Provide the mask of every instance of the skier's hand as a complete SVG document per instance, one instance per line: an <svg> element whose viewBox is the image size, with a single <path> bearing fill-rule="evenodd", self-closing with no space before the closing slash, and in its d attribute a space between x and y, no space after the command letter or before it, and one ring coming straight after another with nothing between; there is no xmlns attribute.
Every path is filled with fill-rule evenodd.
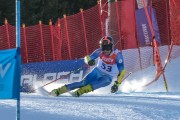
<svg viewBox="0 0 180 120"><path fill-rule="evenodd" d="M88 56L87 54L84 58L85 63L89 65L90 66L96 65L95 64L95 60L90 58L89 54Z"/></svg>
<svg viewBox="0 0 180 120"><path fill-rule="evenodd" d="M89 61L88 64L90 66L96 65L95 64L95 59L94 61L93 59Z"/></svg>
<svg viewBox="0 0 180 120"><path fill-rule="evenodd" d="M117 81L115 81L113 86L111 88L111 93L114 93L118 91L118 87L119 85Z"/></svg>

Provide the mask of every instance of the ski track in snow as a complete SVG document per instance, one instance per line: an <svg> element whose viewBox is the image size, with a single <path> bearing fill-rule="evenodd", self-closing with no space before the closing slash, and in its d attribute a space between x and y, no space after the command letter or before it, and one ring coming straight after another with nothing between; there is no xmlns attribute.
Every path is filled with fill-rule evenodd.
<svg viewBox="0 0 180 120"><path fill-rule="evenodd" d="M35 94L28 95L26 94L21 94L22 99L21 100L21 119L24 120L70 120L120 120L180 120L180 93L168 93L170 94L162 93L121 93L119 94L93 95L88 95L88 94L78 98L64 95L61 97L48 97ZM5 101L0 101L0 112L2 113L3 109L5 109L4 114L6 110L6 113L12 106L14 109L14 111L11 109L10 113L15 115L16 102L11 100L7 100ZM15 118L10 119L7 115L7 120L12 120ZM6 120L5 118L2 120Z"/></svg>

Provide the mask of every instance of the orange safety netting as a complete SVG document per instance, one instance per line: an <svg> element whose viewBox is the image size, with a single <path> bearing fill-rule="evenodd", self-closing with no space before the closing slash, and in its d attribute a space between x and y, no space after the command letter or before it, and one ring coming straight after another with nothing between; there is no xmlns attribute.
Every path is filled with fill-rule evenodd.
<svg viewBox="0 0 180 120"><path fill-rule="evenodd" d="M175 45L180 45L180 4L179 0L171 0L170 5L170 12L171 10L170 15L171 30L171 36L173 41Z"/></svg>
<svg viewBox="0 0 180 120"><path fill-rule="evenodd" d="M45 25L40 22L38 25L25 27L24 25L21 29L21 45L22 61L23 63L38 62L61 60L77 59L82 58L86 55L89 54L99 47L99 41L103 35L110 35L114 38L115 42L115 47L123 51L125 61L125 65L128 71L135 71L141 69L146 68L154 64L153 59L153 47L151 46L139 47L137 35L136 20L135 12L137 8L137 4L135 0L127 0L125 1L118 1L110 3L103 1L103 4L98 4L90 9L80 12L74 15L68 16L64 16L64 18L58 19L55 25L49 24L50 25ZM152 0L151 7L155 9L156 13L157 21L162 45L170 45L171 39L174 41L175 45L180 45L180 34L179 5L178 0L171 0L175 2L170 2L170 5L168 0ZM0 49L4 49L15 48L15 27L10 25L6 21L4 26L0 26ZM168 46L160 46L160 54L162 61L166 58L169 49ZM180 56L179 47L173 47L172 58ZM143 51L148 51L145 55Z"/></svg>

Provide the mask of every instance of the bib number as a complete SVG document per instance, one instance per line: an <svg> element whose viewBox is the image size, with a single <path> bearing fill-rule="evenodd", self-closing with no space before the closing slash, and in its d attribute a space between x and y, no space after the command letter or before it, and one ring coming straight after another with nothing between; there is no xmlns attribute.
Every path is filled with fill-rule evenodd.
<svg viewBox="0 0 180 120"><path fill-rule="evenodd" d="M107 71L107 72L111 72L112 70L112 66L108 66L107 64L102 63L101 68Z"/></svg>

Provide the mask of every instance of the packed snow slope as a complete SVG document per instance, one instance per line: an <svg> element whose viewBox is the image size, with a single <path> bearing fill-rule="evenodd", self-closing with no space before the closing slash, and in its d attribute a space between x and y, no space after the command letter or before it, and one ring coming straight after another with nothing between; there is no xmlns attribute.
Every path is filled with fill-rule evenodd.
<svg viewBox="0 0 180 120"><path fill-rule="evenodd" d="M154 67L151 67L139 72L133 74L124 81L120 87L120 91L116 94L110 94L110 86L101 89L88 94L86 94L78 98L74 97L67 93L59 97L53 97L43 96L38 93L31 94L21 93L21 120L180 120L180 71L180 57L170 61L165 72L169 89L169 92L166 92L162 78L148 87L143 89L136 90L137 86L141 86L154 78L155 72ZM0 100L0 120L15 120L16 112L16 100ZM46 89L52 89L51 87Z"/></svg>

